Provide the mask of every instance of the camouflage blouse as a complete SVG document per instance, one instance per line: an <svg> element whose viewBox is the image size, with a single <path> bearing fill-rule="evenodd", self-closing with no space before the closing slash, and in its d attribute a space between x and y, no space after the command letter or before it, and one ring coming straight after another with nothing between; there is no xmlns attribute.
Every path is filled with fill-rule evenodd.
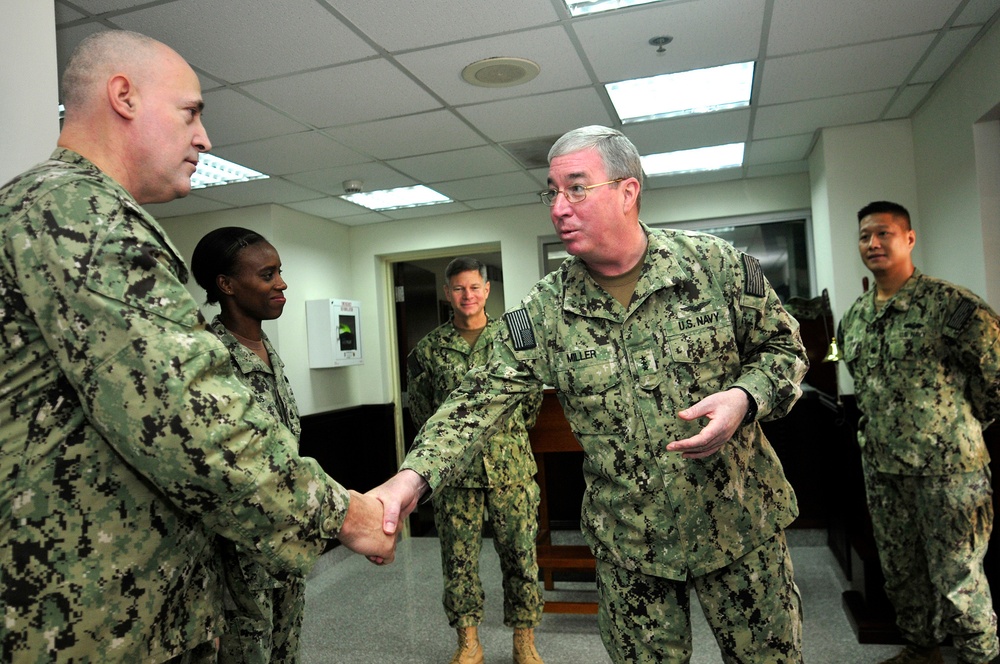
<svg viewBox="0 0 1000 664"><path fill-rule="evenodd" d="M459 384L469 369L486 363L492 355L493 338L504 325L499 321L491 318L472 349L450 321L432 331L419 342L409 355L407 389L409 409L415 426L421 427ZM527 431L534 423L541 402L542 392L537 390L533 395L528 395L521 404L490 439L484 443L481 450L463 473L449 482L451 486L468 487L502 486L531 481L537 470Z"/></svg>
<svg viewBox="0 0 1000 664"><path fill-rule="evenodd" d="M60 148L47 160L0 188L0 478L0 662L157 662L209 641L220 634L221 588L216 535L238 542L272 570L303 573L324 550L325 538L335 537L346 513L348 494L311 460L297 457L293 435L266 413L233 374L228 352L209 330L185 286L187 267L157 222L119 185L78 154Z"/></svg>
<svg viewBox="0 0 1000 664"><path fill-rule="evenodd" d="M478 445L496 426L495 422L541 384L555 386L571 426L584 451L585 492L582 509L583 530L597 558L651 575L680 580L724 567L773 536L797 516L796 500L775 454L756 421L741 427L721 451L704 459L687 459L666 450L667 443L696 434L707 422L683 422L675 413L714 393L738 386L745 388L758 404L757 418L775 418L787 413L801 393L799 385L808 365L795 320L785 312L756 261L720 239L703 234L653 230L644 227L650 243L632 301L626 308L598 286L579 259L573 257L537 284L522 301L523 308L504 314L508 324L497 336L492 361L471 373L424 427L419 443L403 462L437 486L447 480L467 445Z"/></svg>
<svg viewBox="0 0 1000 664"><path fill-rule="evenodd" d="M981 431L987 423L1000 415L1000 319L981 298L954 284L916 272L895 295L880 307L875 307L875 288L860 297L846 312L840 324L844 360L853 379L861 417L858 434L864 460L877 471L908 475L938 475L979 470L990 462Z"/></svg>

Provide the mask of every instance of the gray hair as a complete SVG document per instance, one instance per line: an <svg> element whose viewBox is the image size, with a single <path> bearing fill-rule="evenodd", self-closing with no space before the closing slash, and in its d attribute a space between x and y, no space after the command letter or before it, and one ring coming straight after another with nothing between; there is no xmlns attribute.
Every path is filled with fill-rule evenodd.
<svg viewBox="0 0 1000 664"><path fill-rule="evenodd" d="M106 30L90 35L82 40L73 53L64 71L61 83L62 102L68 114L85 105L98 86L114 73L114 69L127 67L131 70L141 71L143 67L142 63L150 56L159 42L143 34L122 30Z"/></svg>
<svg viewBox="0 0 1000 664"><path fill-rule="evenodd" d="M637 210L641 201L641 193L645 183L639 152L631 141L618 130L598 125L592 125L571 130L558 139L551 148L548 154L549 164L554 158L580 151L590 149L596 150L601 157L607 176L611 179L636 178L641 186L637 201Z"/></svg>

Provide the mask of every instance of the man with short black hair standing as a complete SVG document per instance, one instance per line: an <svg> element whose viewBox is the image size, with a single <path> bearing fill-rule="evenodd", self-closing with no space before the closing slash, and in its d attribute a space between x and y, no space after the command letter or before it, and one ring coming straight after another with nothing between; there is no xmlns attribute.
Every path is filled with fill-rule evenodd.
<svg viewBox="0 0 1000 664"><path fill-rule="evenodd" d="M857 299L842 318L838 335L843 344L843 358L852 377L861 417L858 428L868 504L884 576L886 592L896 611L898 628L909 645L883 664L936 664L943 661L938 645L950 634L962 664L983 664L998 656L997 625L983 563L993 525L992 482L982 428L1000 415L1000 320L983 300L963 287L922 274L911 260L916 238L907 209L894 202L876 201L858 211L859 256L875 278L875 287Z"/></svg>

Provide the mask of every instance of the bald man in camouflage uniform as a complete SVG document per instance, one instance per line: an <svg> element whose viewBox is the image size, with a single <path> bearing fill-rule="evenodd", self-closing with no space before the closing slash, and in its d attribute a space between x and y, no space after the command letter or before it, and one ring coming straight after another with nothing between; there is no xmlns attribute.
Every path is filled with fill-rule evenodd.
<svg viewBox="0 0 1000 664"><path fill-rule="evenodd" d="M938 646L950 634L962 663L979 664L998 656L997 625L983 563L993 523L992 483L982 431L985 424L1000 416L1000 320L983 300L966 289L920 273L911 261L915 238L907 209L895 203L878 200L859 211L859 248L862 259L875 277L876 287L860 297L843 316L838 336L843 340L844 359L854 380L861 417L858 430L868 502L888 595L896 610L898 627L909 644L887 663L908 664L943 662Z"/></svg>
<svg viewBox="0 0 1000 664"><path fill-rule="evenodd" d="M82 41L62 78L66 116L58 147L50 159L0 187L0 478L0 662L215 662L216 640L224 629L217 534L240 544L275 574L305 574L333 537L383 563L393 544L382 532L380 504L345 489L310 460L297 457L295 436L266 413L233 374L227 350L207 327L185 285L188 269L162 229L140 205L187 195L198 155L211 147L199 116L202 106L198 76L176 52L144 35L106 30Z"/></svg>
<svg viewBox="0 0 1000 664"><path fill-rule="evenodd" d="M726 662L801 663L801 607L783 530L798 514L794 494L756 420L784 416L798 397L807 362L794 319L785 312L756 260L715 237L694 233L652 230L637 219L643 174L636 149L619 131L589 126L563 135L550 150L549 190L542 195L571 258L535 286L522 301L522 308L504 314L507 324L496 339L492 361L467 375L461 386L427 423L401 471L375 491L384 503L387 532L428 487L435 490L455 474L469 445L477 446L518 403L541 384L555 386L572 429L583 448L586 488L582 510L583 531L597 559L600 634L614 663L688 662L692 654L689 590L696 590Z"/></svg>
<svg viewBox="0 0 1000 664"><path fill-rule="evenodd" d="M483 619L484 593L478 570L486 512L493 531L493 544L499 556L503 578L504 604L504 625L513 628L513 660L515 664L543 664L534 646L534 628L541 622L543 603L539 586L536 547L540 490L534 479L537 470L527 431L534 424L542 399L541 390L529 395L486 443L464 472L436 494L433 501L435 523L440 540L444 581L443 603L450 627L457 628L459 645L451 664L480 664L485 660L477 628ZM460 382L468 369L487 363L493 348L492 339L503 325L484 312L490 289L485 265L473 258L461 257L450 262L445 271L444 294L453 311L452 320L430 332L416 345L408 360L407 395L414 426L421 427Z"/></svg>

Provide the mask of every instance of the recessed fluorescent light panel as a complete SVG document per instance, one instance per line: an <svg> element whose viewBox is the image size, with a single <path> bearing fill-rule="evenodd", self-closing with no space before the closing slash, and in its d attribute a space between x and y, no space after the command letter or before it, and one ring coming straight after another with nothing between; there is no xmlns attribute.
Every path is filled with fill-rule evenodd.
<svg viewBox="0 0 1000 664"><path fill-rule="evenodd" d="M191 179L191 189L198 189L260 179L269 179L267 175L215 156L208 153L200 154L197 168Z"/></svg>
<svg viewBox="0 0 1000 664"><path fill-rule="evenodd" d="M606 84L606 89L623 124L684 115L705 113L749 106L754 69L754 61L746 62Z"/></svg>
<svg viewBox="0 0 1000 664"><path fill-rule="evenodd" d="M598 13L636 5L648 4L654 2L663 1L661 0L566 0L566 5L572 16L577 16Z"/></svg>
<svg viewBox="0 0 1000 664"><path fill-rule="evenodd" d="M684 150L641 156L640 158L645 174L650 177L661 175L717 170L742 166L744 154L745 144L741 142L723 145Z"/></svg>
<svg viewBox="0 0 1000 664"><path fill-rule="evenodd" d="M449 198L423 185L359 193L341 196L343 199L376 211L398 209L453 202Z"/></svg>

